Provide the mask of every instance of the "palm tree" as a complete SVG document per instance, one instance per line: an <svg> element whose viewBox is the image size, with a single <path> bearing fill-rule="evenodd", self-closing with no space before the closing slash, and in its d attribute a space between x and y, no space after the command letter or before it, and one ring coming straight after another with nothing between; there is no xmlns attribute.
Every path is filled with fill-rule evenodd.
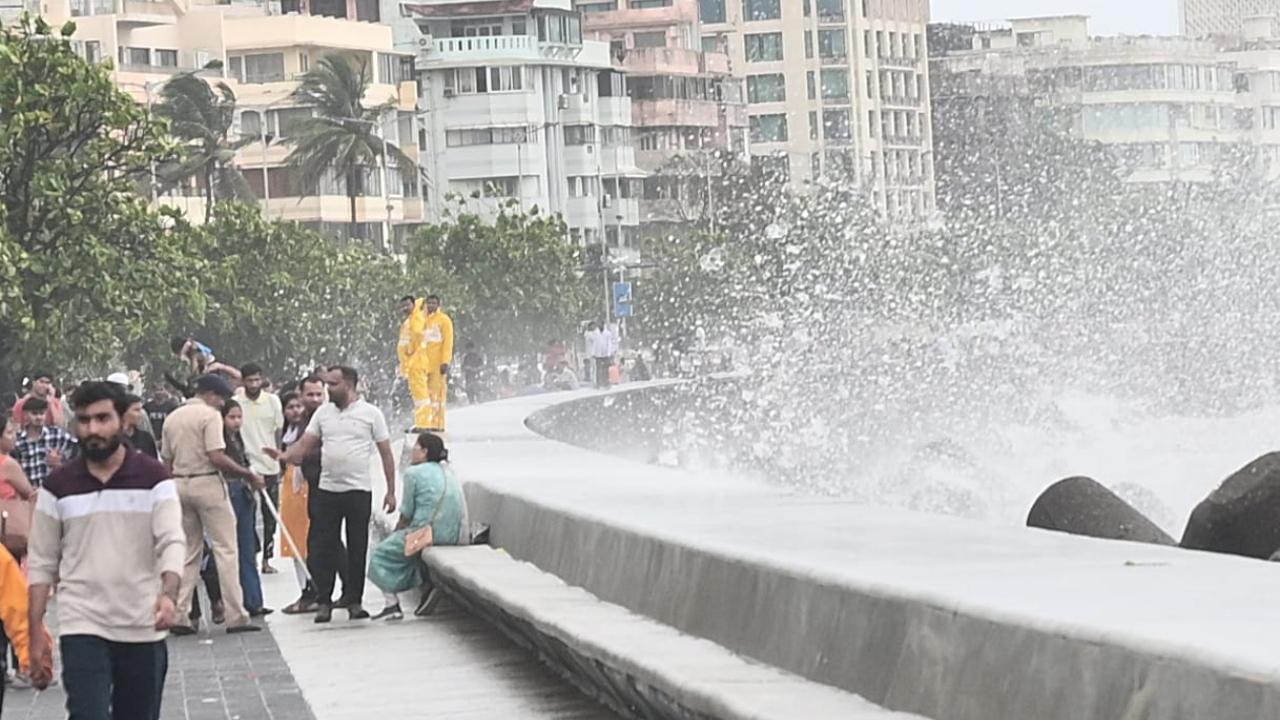
<svg viewBox="0 0 1280 720"><path fill-rule="evenodd" d="M156 114L169 120L171 133L183 143L185 153L178 159L157 169L157 176L163 187L172 187L193 176L203 181L205 196L205 221L209 221L215 199L252 199L255 193L234 161L237 151L256 138L231 139L236 105L235 93L224 83L211 84L193 74L187 73L175 77L162 85L160 102L155 107Z"/></svg>
<svg viewBox="0 0 1280 720"><path fill-rule="evenodd" d="M402 181L411 183L416 171L416 162L393 143L387 142L379 132L379 120L383 113L394 106L393 100L367 108L363 101L371 81L366 62L355 64L340 54L329 54L320 59L303 77L292 97L298 104L313 107L315 115L299 122L286 141L294 145L286 162L297 170L303 184L308 191L315 191L321 177L329 174L344 179L350 206L351 237L359 235L356 199L363 191L366 169L379 166L379 160L394 162Z"/></svg>

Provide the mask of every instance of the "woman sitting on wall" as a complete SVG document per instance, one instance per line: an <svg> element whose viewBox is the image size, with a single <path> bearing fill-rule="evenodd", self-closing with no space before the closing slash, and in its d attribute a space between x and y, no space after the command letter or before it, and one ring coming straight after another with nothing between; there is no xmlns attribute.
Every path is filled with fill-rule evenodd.
<svg viewBox="0 0 1280 720"><path fill-rule="evenodd" d="M412 549L422 542L427 527L431 528L431 545L461 545L469 542L465 501L461 485L447 465L448 452L439 436L425 432L420 434L411 452L411 466L405 474L400 519L395 531L375 547L370 563L369 579L386 594L393 595L422 586L424 593L415 615L422 616L430 613L438 599L440 593L430 586L423 563L416 552L406 556L406 544ZM403 618L398 602L384 609L378 616L387 619Z"/></svg>

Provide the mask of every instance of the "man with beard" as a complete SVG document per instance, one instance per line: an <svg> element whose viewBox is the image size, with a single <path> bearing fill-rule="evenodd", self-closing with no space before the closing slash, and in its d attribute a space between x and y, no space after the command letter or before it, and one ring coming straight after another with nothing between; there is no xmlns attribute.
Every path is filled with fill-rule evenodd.
<svg viewBox="0 0 1280 720"><path fill-rule="evenodd" d="M347 573L343 599L350 619L366 619L370 614L362 608L372 497L371 463L376 452L380 457L387 488L383 506L388 513L396 510L395 465L390 446L388 428L382 412L358 396L358 372L352 367L336 366L328 371L326 378L331 403L323 406L314 414L300 440L283 453L273 448L264 448L272 457L297 465L318 446L322 447L320 479L311 504L311 537L310 564L317 589L318 605L314 621L327 624L332 618L332 595L338 567L345 565ZM345 525L348 547L345 556L339 550L339 541Z"/></svg>
<svg viewBox="0 0 1280 720"><path fill-rule="evenodd" d="M57 583L60 642L68 714L74 718L122 718L158 720L167 667L166 631L174 624L182 564L186 551L177 488L163 465L129 448L122 437L122 417L127 409L124 390L106 381L83 384L72 397L81 456L56 470L39 491L29 543L31 656L42 659L52 651L42 629L51 587ZM32 661L32 683L39 688L48 687L53 670Z"/></svg>
<svg viewBox="0 0 1280 720"><path fill-rule="evenodd" d="M240 431L245 443L245 450L250 469L262 476L266 484L263 493L275 508L279 508L279 479L281 470L278 462L265 454L261 448L266 447L279 448L284 426L283 410L279 397L265 389L266 382L261 366L251 363L241 367L242 385L238 397L238 401L243 411L244 421ZM276 520L270 510L262 508L262 556L261 573L272 574L277 571L270 563L275 544Z"/></svg>
<svg viewBox="0 0 1280 720"><path fill-rule="evenodd" d="M295 541L303 543L308 561L308 569L312 576L316 573L310 562L314 555L315 539L310 518L314 516L314 505L320 480L321 468L321 447L318 443L301 460L297 469L302 475L306 488L306 508L308 519L306 537L294 537ZM297 433L285 440L284 444L287 449L302 439L303 433L317 410L326 403L325 381L318 375L310 375L301 381L299 388L304 410ZM318 607L317 592L314 581L309 576L298 600L283 609L284 614L297 614L314 613ZM337 574L342 586L340 597L348 598L346 568L344 564L338 563ZM339 539L338 557L346 557L346 546ZM344 603L337 607L345 607Z"/></svg>
<svg viewBox="0 0 1280 720"><path fill-rule="evenodd" d="M226 486L219 472L245 479L255 490L264 487L263 477L238 463L227 454L220 409L232 395L232 388L221 376L209 374L201 376L194 383L195 395L166 418L161 446L162 458L173 474L181 504L187 550L178 600L179 623L172 628L173 635L192 635L196 630L187 624L203 553L203 540L207 537L217 569L225 607L229 633L257 631L262 629L251 624L244 607L239 575L236 522Z"/></svg>

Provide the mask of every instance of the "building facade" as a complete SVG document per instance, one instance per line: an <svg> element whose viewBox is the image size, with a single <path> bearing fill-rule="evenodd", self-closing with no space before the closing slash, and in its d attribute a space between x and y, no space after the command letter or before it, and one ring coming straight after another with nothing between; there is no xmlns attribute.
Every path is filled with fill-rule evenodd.
<svg viewBox="0 0 1280 720"><path fill-rule="evenodd" d="M1280 0L1179 0L1180 35L1197 38L1212 36L1236 37L1243 33L1246 21L1254 17L1263 16L1280 17Z"/></svg>
<svg viewBox="0 0 1280 720"><path fill-rule="evenodd" d="M1086 16L1062 16L1013 20L1001 27L972 29L961 42L936 53L932 61L936 97L935 114L941 114L948 103L1003 93L1025 95L1075 137L1109 146L1121 161L1130 182L1205 181L1212 179L1246 138L1237 114L1236 63L1213 42L1175 37L1136 37L1090 38Z"/></svg>
<svg viewBox="0 0 1280 720"><path fill-rule="evenodd" d="M585 36L580 12L567 0L515 0L481 3L452 0L428 0L404 6L418 34L400 31L417 46L417 75L422 99L423 123L420 157L428 177L427 210L436 214L459 205L485 216L494 216L505 206L563 215L572 236L587 247L604 246L614 258L638 255L639 199L643 174L635 164L631 107L622 73L615 68L608 44Z"/></svg>
<svg viewBox="0 0 1280 720"><path fill-rule="evenodd" d="M703 191L706 179L727 159L747 157L747 123L741 81L731 70L728 56L721 51L702 51L698 0L668 0L656 3L645 0L578 0L587 30L609 41L611 54L626 77L627 95L631 97L637 162L645 176L639 205L643 232L661 237L671 226L696 219L706 212L707 193Z"/></svg>
<svg viewBox="0 0 1280 720"><path fill-rule="evenodd" d="M822 178L854 182L865 188L890 218L921 218L933 214L935 204L926 29L929 18L928 0L700 0L704 48L724 49L745 77L751 151L754 163L787 176L797 185Z"/></svg>
<svg viewBox="0 0 1280 720"><path fill-rule="evenodd" d="M306 189L294 169L286 166L290 136L298 120L313 113L290 98L302 74L323 56L337 54L369 73L371 80L366 101L371 106L387 104L378 133L413 157L417 154L416 95L411 54L395 51L390 28L377 23L377 5L364 0L292 4L282 8L278 1L222 4L176 0L42 0L37 10L54 23L75 20L77 46L89 62L113 61L112 79L140 103L158 103L164 84L179 74L195 74L226 85L235 93L237 108L234 134L253 141L238 151L236 162L269 218L295 221L328 234L347 234L351 229L351 204L343 177L322 177L314 191ZM356 234L380 245L424 219L419 183L403 183L393 168L368 167L356 199ZM203 190L195 179L178 187L155 191L159 203L179 207L195 222L204 219Z"/></svg>

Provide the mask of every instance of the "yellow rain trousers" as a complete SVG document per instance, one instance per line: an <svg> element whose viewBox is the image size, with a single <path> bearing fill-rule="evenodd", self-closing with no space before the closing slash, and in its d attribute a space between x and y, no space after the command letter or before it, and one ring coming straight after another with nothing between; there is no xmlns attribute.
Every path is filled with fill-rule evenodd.
<svg viewBox="0 0 1280 720"><path fill-rule="evenodd" d="M421 349L415 355L422 354L425 371L425 382L427 402L427 412L424 418L425 422L420 421L416 423L419 428L441 431L445 431L445 411L447 399L447 377L441 372L441 365L452 364L454 340L453 324L449 316L440 309L436 312L426 315Z"/></svg>
<svg viewBox="0 0 1280 720"><path fill-rule="evenodd" d="M428 373L426 362L426 355L423 351L423 335L426 323L426 316L423 299L418 299L415 303L414 309L401 325L397 352L399 360L399 374L407 379L408 388L414 403L414 427L427 428L431 419Z"/></svg>

